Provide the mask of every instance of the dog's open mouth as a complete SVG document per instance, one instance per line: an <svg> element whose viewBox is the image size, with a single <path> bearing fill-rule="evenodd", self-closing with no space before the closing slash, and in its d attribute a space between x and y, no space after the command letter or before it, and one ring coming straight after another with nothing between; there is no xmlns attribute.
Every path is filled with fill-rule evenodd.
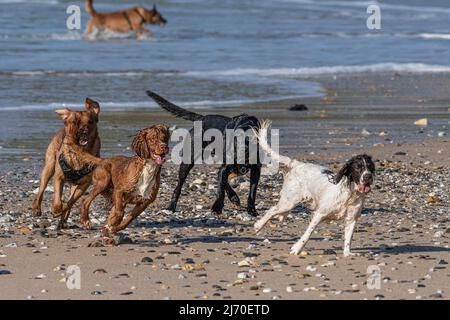
<svg viewBox="0 0 450 320"><path fill-rule="evenodd" d="M359 191L363 193L367 193L371 191L371 186L370 184L366 184L361 183L357 184L357 186L358 191Z"/></svg>
<svg viewBox="0 0 450 320"><path fill-rule="evenodd" d="M82 146L86 146L88 143L88 139L83 137L79 139L79 145Z"/></svg>
<svg viewBox="0 0 450 320"><path fill-rule="evenodd" d="M166 155L164 154L157 155L157 154L152 153L151 156L152 158L157 164L162 165L164 162L165 164L166 159Z"/></svg>

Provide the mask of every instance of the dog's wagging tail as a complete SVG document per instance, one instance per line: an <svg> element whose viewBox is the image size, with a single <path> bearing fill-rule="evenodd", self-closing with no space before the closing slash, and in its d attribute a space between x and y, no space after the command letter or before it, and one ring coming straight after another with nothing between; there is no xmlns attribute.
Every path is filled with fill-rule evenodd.
<svg viewBox="0 0 450 320"><path fill-rule="evenodd" d="M193 121L200 121L203 117L203 115L192 112L184 109L172 103L160 96L154 92L149 90L146 91L146 92L148 96L154 100L159 106L177 117L180 117L186 120Z"/></svg>

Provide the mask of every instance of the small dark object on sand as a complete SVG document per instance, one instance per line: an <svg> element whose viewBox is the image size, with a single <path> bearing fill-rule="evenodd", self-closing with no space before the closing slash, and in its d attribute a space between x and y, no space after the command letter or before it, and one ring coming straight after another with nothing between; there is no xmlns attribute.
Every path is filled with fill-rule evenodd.
<svg viewBox="0 0 450 320"><path fill-rule="evenodd" d="M307 105L301 104L296 104L289 107L290 112L291 111L306 111L309 109L305 106Z"/></svg>
<svg viewBox="0 0 450 320"><path fill-rule="evenodd" d="M12 274L10 271L6 270L0 270L0 275L7 275Z"/></svg>

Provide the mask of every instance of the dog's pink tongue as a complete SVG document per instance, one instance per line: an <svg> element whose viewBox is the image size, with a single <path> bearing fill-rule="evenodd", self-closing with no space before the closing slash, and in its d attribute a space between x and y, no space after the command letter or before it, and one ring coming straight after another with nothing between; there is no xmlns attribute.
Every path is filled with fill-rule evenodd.
<svg viewBox="0 0 450 320"><path fill-rule="evenodd" d="M358 184L358 190L361 192L367 193L371 191L371 186L367 184Z"/></svg>
<svg viewBox="0 0 450 320"><path fill-rule="evenodd" d="M164 163L166 159L165 160L165 156L155 155L155 160L159 165L160 163L160 165Z"/></svg>

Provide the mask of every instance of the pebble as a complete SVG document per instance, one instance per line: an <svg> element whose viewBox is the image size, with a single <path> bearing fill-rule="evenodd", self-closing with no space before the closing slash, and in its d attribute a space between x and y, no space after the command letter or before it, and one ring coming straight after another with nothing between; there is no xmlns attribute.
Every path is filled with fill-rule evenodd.
<svg viewBox="0 0 450 320"><path fill-rule="evenodd" d="M143 257L141 260L142 263L152 263L153 261L153 259L149 257Z"/></svg>
<svg viewBox="0 0 450 320"><path fill-rule="evenodd" d="M269 288L264 288L263 291L263 293L269 293L273 292L273 289Z"/></svg>
<svg viewBox="0 0 450 320"><path fill-rule="evenodd" d="M306 271L313 272L314 272L318 269L317 268L310 265L309 264L306 268Z"/></svg>
<svg viewBox="0 0 450 320"><path fill-rule="evenodd" d="M8 270L1 270L0 268L0 275L6 275L13 274Z"/></svg>
<svg viewBox="0 0 450 320"><path fill-rule="evenodd" d="M294 290L292 286L287 286L286 289L287 292L290 293L294 292Z"/></svg>
<svg viewBox="0 0 450 320"><path fill-rule="evenodd" d="M104 269L100 268L95 270L94 269L93 274L105 274L108 272Z"/></svg>
<svg viewBox="0 0 450 320"><path fill-rule="evenodd" d="M429 296L432 298L443 298L443 297L442 293L438 292L434 293Z"/></svg>
<svg viewBox="0 0 450 320"><path fill-rule="evenodd" d="M433 237L438 238L443 236L444 235L444 231L440 230L440 231L435 232L433 236Z"/></svg>

